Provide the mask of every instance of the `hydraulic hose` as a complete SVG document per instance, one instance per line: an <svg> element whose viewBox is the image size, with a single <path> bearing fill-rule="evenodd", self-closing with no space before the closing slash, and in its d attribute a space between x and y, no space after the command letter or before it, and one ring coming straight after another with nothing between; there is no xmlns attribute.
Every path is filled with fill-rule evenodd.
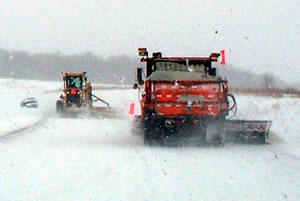
<svg viewBox="0 0 300 201"><path fill-rule="evenodd" d="M234 110L233 114L227 119L231 119L236 115L237 111L237 104L235 98L232 94L227 94L227 99L229 104L229 99L230 97L233 102L233 105L226 110L229 112L234 109Z"/></svg>
<svg viewBox="0 0 300 201"><path fill-rule="evenodd" d="M229 108L228 107L228 111L232 111L230 110L235 109L233 108L237 106L235 98L232 94L227 94L227 100L229 96L233 101L233 105ZM229 101L228 100L228 102L229 102Z"/></svg>

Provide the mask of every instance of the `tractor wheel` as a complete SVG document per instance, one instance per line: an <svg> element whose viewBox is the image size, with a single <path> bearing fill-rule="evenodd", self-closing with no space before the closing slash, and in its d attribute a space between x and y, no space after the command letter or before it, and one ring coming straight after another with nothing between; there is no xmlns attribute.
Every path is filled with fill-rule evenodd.
<svg viewBox="0 0 300 201"><path fill-rule="evenodd" d="M60 100L59 99L56 103L56 113L60 115L64 114L63 113L63 102Z"/></svg>

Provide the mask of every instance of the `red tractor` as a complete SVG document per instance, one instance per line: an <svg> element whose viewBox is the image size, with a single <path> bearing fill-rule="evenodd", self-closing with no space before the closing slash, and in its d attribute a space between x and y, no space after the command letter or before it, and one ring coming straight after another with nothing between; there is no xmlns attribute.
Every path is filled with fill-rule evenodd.
<svg viewBox="0 0 300 201"><path fill-rule="evenodd" d="M134 87L140 89L140 106L141 110L140 115L136 116L134 128L142 133L145 144L162 143L179 139L190 139L204 145L207 141L222 145L229 136L252 142L265 143L267 139L271 121L228 120L227 117L230 112L236 110L236 104L234 96L228 93L228 82L215 74L217 69L212 67L212 62L217 62L220 53L211 53L209 57L162 57L161 52L153 53L153 57L148 57L148 53L146 48L139 48L138 50L141 61L145 63L145 68L137 68L136 77L137 82Z"/></svg>

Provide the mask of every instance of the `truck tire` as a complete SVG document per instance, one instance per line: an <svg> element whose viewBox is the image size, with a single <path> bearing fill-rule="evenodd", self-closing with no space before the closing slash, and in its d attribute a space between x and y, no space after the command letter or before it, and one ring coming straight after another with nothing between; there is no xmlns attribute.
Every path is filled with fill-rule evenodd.
<svg viewBox="0 0 300 201"><path fill-rule="evenodd" d="M200 135L198 145L201 146L206 146L207 144L206 137L206 133L204 133Z"/></svg>
<svg viewBox="0 0 300 201"><path fill-rule="evenodd" d="M159 141L159 135L158 137L159 131L158 132L157 127L156 120L152 120L148 118L149 119L145 119L143 123L144 131L144 144L147 145L151 146L158 143Z"/></svg>
<svg viewBox="0 0 300 201"><path fill-rule="evenodd" d="M251 143L258 144L266 144L267 143L266 139L266 135L265 137L264 133L258 133L256 137L256 139L255 137L252 141L251 139Z"/></svg>
<svg viewBox="0 0 300 201"><path fill-rule="evenodd" d="M153 144L153 139L151 125L151 120L147 119L148 120L144 120L144 134L143 138L144 142L144 145L147 145L152 146Z"/></svg>
<svg viewBox="0 0 300 201"><path fill-rule="evenodd" d="M153 144L153 140L151 136L152 135L149 135L145 133L144 136L144 145L152 146Z"/></svg>
<svg viewBox="0 0 300 201"><path fill-rule="evenodd" d="M207 126L209 129L208 133L210 137L210 143L211 143L215 146L223 146L226 140L226 136L224 132L224 122L221 118L221 120L215 119L217 120L210 121L207 125Z"/></svg>

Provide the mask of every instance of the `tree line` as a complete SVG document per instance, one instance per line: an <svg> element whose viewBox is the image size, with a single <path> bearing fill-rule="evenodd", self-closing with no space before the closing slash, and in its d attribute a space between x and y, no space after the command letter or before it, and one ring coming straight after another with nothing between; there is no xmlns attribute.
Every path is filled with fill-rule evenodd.
<svg viewBox="0 0 300 201"><path fill-rule="evenodd" d="M67 55L63 55L59 53L45 53L31 54L25 51L9 51L4 49L0 49L0 76L3 78L30 79L43 80L61 80L61 71L72 72L87 72L88 77L91 82L116 84L121 83L128 84L134 82L135 70L138 64L138 60L124 55L108 57L109 58L103 58L91 52L87 52L82 54Z"/></svg>
<svg viewBox="0 0 300 201"><path fill-rule="evenodd" d="M64 55L58 52L56 53L38 53L32 54L26 51L11 51L4 49L0 49L0 77L3 78L28 79L33 80L61 80L61 71L72 72L87 72L89 80L93 83L126 84L133 84L135 79L135 68L144 65L139 62L139 57L131 57L124 55L113 56L106 58L104 58L91 52L81 53L83 54ZM229 64L225 67L216 65L218 74L229 81L230 87L249 88L281 88L286 86L282 81L276 78L271 73L257 74L247 71L241 67L236 67Z"/></svg>

